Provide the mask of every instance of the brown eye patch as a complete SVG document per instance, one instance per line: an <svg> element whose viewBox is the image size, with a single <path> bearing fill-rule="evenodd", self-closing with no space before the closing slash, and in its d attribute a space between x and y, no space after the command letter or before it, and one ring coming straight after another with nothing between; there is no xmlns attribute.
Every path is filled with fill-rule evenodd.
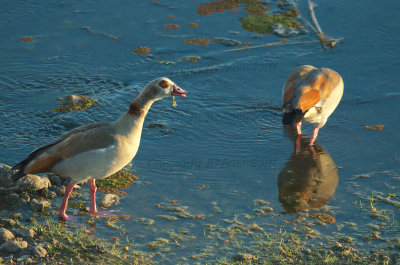
<svg viewBox="0 0 400 265"><path fill-rule="evenodd" d="M159 86L163 88L165 88L169 87L169 83L165 80L161 80L163 81L160 81Z"/></svg>

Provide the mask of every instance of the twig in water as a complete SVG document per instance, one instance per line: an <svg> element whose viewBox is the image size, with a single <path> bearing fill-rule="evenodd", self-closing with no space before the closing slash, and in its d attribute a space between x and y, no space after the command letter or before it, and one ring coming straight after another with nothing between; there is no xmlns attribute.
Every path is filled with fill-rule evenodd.
<svg viewBox="0 0 400 265"><path fill-rule="evenodd" d="M264 45L252 46L247 47L232 49L222 51L224 52L229 52L245 50L260 48L264 47L281 46L293 45L304 44L314 43L318 43L321 41L319 40L314 40L310 41L306 41L290 42L275 42L263 44ZM340 39L331 39L335 41L335 43L341 41L339 40L343 40L343 38L338 38Z"/></svg>
<svg viewBox="0 0 400 265"><path fill-rule="evenodd" d="M315 14L314 9L316 6L317 5L309 0L308 1L308 5L311 18L316 28L316 30L312 27L311 26L312 29L317 35L320 41L322 49L326 49L324 45L328 46L328 47L332 48L337 44L337 40L330 37L323 32L319 24Z"/></svg>

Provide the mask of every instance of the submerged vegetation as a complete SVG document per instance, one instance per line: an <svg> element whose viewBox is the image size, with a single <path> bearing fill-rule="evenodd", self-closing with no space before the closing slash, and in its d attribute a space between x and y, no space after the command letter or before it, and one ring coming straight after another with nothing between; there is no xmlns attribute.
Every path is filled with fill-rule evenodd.
<svg viewBox="0 0 400 265"><path fill-rule="evenodd" d="M60 105L52 110L52 112L58 112L65 113L73 111L80 111L85 110L90 108L95 104L94 100L86 96L80 95L70 95L61 100L63 101Z"/></svg>
<svg viewBox="0 0 400 265"><path fill-rule="evenodd" d="M273 25L277 24L281 24L286 27L293 28L300 28L301 24L294 20L292 17L281 14L268 14L270 15L250 16L238 19L242 24L243 29L248 31L253 32L264 34L268 34L272 32Z"/></svg>
<svg viewBox="0 0 400 265"><path fill-rule="evenodd" d="M140 47L135 48L133 52L136 54L143 55L141 56L145 55L150 54L151 50L149 47L144 46L140 46Z"/></svg>
<svg viewBox="0 0 400 265"><path fill-rule="evenodd" d="M120 190L127 188L137 180L138 178L137 176L133 174L123 170L121 170L107 178L97 180L96 183L98 190L104 193L113 193L119 195L124 195L127 193L125 192Z"/></svg>
<svg viewBox="0 0 400 265"><path fill-rule="evenodd" d="M296 17L300 15L299 11L295 6L287 10L283 10L277 14L264 14L271 9L263 2L259 0L218 0L198 5L196 12L201 15L210 15L216 13L223 13L226 9L231 11L241 7L241 3L244 5L244 9L248 16L239 19L242 25L242 28L248 31L263 34L268 34L272 32L273 25L280 24L288 28L292 28L296 29L301 27L301 24L294 19Z"/></svg>

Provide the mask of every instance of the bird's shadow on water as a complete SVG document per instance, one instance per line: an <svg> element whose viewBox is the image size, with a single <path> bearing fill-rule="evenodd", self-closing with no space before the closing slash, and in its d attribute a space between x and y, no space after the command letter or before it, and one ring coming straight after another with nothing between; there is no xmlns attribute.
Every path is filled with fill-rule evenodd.
<svg viewBox="0 0 400 265"><path fill-rule="evenodd" d="M323 146L316 144L311 147L308 146L309 140L301 135L297 136L294 128L284 128L286 133L292 141L294 145L293 151L288 160L281 170L277 177L278 189L278 199L285 211L284 213L295 213L303 210L312 209L318 209L328 204L335 192L339 180L338 169L332 158Z"/></svg>

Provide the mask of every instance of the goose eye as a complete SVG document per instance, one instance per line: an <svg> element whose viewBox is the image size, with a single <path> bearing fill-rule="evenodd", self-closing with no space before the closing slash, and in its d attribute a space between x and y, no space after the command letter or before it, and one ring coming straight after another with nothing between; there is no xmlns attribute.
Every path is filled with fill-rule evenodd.
<svg viewBox="0 0 400 265"><path fill-rule="evenodd" d="M165 80L161 80L163 81L160 81L159 86L163 88L165 88L169 87L169 83Z"/></svg>

